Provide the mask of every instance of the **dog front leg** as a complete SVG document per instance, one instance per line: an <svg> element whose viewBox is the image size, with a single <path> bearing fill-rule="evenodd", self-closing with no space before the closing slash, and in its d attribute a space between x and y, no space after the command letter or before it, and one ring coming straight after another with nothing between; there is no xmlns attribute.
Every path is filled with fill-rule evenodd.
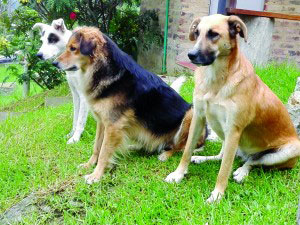
<svg viewBox="0 0 300 225"><path fill-rule="evenodd" d="M88 162L82 164L81 163L79 167L88 168L97 163L97 162L102 145L104 136L104 126L99 120L97 123L97 127L95 140L93 153Z"/></svg>
<svg viewBox="0 0 300 225"><path fill-rule="evenodd" d="M191 124L190 126L188 139L185 148L184 152L179 165L175 171L169 174L165 180L165 181L170 183L174 182L179 183L187 172L188 166L191 160L192 153L196 146L200 136L202 134L203 130L205 127L205 123L206 121L204 116L194 113Z"/></svg>
<svg viewBox="0 0 300 225"><path fill-rule="evenodd" d="M235 127L231 127L229 131L226 133L224 145L223 156L222 161L214 191L212 192L210 197L207 200L208 203L213 203L211 202L219 201L222 197L227 186L229 177L231 173L233 163L238 147L241 134L241 130Z"/></svg>
<svg viewBox="0 0 300 225"><path fill-rule="evenodd" d="M78 118L77 118L75 131L73 135L69 140L67 143L67 144L71 144L76 143L79 141L85 126L87 119L89 110L88 105L84 96L82 95L84 94L79 93L79 105Z"/></svg>
<svg viewBox="0 0 300 225"><path fill-rule="evenodd" d="M84 177L87 184L91 184L99 181L103 174L104 174L105 168L109 165L110 161L111 158L116 149L120 146L123 140L123 134L122 130L118 129L112 125L111 125L104 127L104 138L103 142L98 159L97 165L92 174L87 175Z"/></svg>
<svg viewBox="0 0 300 225"><path fill-rule="evenodd" d="M70 88L73 100L73 126L71 132L66 136L69 138L71 138L73 136L76 129L76 128L78 117L80 103L80 99L77 91L75 87L73 86L71 78L67 76L67 80Z"/></svg>

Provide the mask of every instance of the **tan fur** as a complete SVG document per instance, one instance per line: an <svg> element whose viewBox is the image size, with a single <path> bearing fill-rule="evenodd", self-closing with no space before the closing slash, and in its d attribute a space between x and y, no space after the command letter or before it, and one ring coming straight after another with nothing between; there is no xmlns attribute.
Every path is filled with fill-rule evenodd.
<svg viewBox="0 0 300 225"><path fill-rule="evenodd" d="M260 79L256 74L251 64L239 50L238 37L230 38L228 23L233 21L238 24L237 28L238 34L242 29L246 38L247 32L245 24L237 17L217 15L201 18L201 23L196 26L200 33L195 46L204 51L213 49L218 52L218 56L212 65L206 66L198 67L195 72L194 108L195 112L192 121L190 132L183 156L177 170L169 175L166 180L179 182L185 173L190 162L192 153L198 136L204 128L205 119L220 138L224 140L221 155L223 157L215 188L207 202L212 202L218 200L224 194L232 168L233 161L238 147L249 155L261 152L270 149L275 149L279 152L290 147L289 155L286 156L286 161L274 166L281 168L290 168L294 167L300 154L300 143L288 113L285 107L278 98ZM208 40L205 35L210 28L220 34L219 39L214 41Z"/></svg>
<svg viewBox="0 0 300 225"><path fill-rule="evenodd" d="M91 109L97 121L97 129L93 154L87 163L81 165L86 169L95 164L97 165L93 173L85 176L86 182L90 184L99 181L103 174L105 169L111 161L113 155L116 150L121 149L125 139L129 138L141 144L150 151L158 150L162 150L168 147L172 147L171 151L165 153L161 159L165 160L178 150L184 148L188 134L188 128L192 117L193 109L188 111L185 118L182 123L181 130L176 129L164 135L158 137L149 132L136 117L132 109L120 113L116 109L126 101L126 95L121 93L112 97L101 98L97 98L97 94L102 90L98 89L111 85L117 77L109 79L104 79L96 88L92 88L93 75L107 60L108 55L105 47L105 40L101 33L98 29L89 27L84 27L76 30L70 39L65 52L60 56L57 60L62 68L70 68L75 65L83 72L78 74L81 75L82 87L88 101ZM85 55L81 54L80 47L83 40L95 46L92 55ZM204 138L201 137L199 143L204 144ZM177 134L178 139L174 140Z"/></svg>

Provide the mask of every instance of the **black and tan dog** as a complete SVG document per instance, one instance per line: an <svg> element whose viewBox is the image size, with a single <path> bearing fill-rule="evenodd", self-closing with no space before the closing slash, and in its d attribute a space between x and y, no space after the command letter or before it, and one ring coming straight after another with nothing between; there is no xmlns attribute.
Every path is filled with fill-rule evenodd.
<svg viewBox="0 0 300 225"><path fill-rule="evenodd" d="M300 155L300 144L297 134L286 109L278 98L261 80L256 74L253 67L240 50L238 40L240 36L247 40L247 28L241 19L236 16L213 15L193 20L190 30L190 40L195 42L194 48L189 52L188 56L194 64L202 65L195 70L194 114L188 139L182 159L177 169L166 178L166 182L180 182L187 170L188 165L191 160L197 164L209 160L222 160L215 188L207 202L214 202L221 198L227 186L234 159L238 149L245 160L245 164L234 172L234 179L240 183L248 174L253 166L259 165L280 168L294 168ZM199 135L204 128L206 121L223 141L221 152L215 156L191 156Z"/></svg>
<svg viewBox="0 0 300 225"><path fill-rule="evenodd" d="M78 71L83 89L91 109L97 121L97 131L93 154L87 163L82 166L87 168L96 163L98 164L92 174L85 176L86 182L90 184L99 181L110 161L116 149L120 148L127 136L141 144L150 151L161 149L172 149L162 154L161 159L166 159L176 151L184 148L187 138L190 124L193 112L191 105L187 103L180 97L178 93L171 88L158 77L144 69L139 65L129 56L118 48L116 44L103 34L97 28L89 27L84 27L75 30L68 43L66 50L54 63L57 67L67 71ZM206 132L205 130L202 137L199 140L199 145L204 143Z"/></svg>

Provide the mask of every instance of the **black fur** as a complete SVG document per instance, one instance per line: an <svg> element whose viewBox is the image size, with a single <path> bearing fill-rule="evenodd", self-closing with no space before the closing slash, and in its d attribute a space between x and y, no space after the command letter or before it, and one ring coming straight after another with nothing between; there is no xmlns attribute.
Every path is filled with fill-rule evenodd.
<svg viewBox="0 0 300 225"><path fill-rule="evenodd" d="M82 55L91 56L93 53L95 46L95 44L91 41L87 41L83 39L82 39L80 43L80 51Z"/></svg>
<svg viewBox="0 0 300 225"><path fill-rule="evenodd" d="M50 33L49 37L48 35L48 40L49 44L54 44L58 42L59 41L59 37L55 34L54 33Z"/></svg>
<svg viewBox="0 0 300 225"><path fill-rule="evenodd" d="M190 109L191 105L184 101L180 95L157 76L141 67L128 55L118 48L116 44L106 36L103 36L107 42L105 47L108 52L107 62L103 63L101 67L93 76L92 86L90 91L96 90L98 85L101 85L101 82L107 79L110 80L114 80L111 84L106 87L100 87L96 98L105 98L120 94L125 94L126 102L115 110L112 120L117 120L125 110L130 108L134 110L136 116L143 126L153 133L155 135L159 136L170 132L176 129L178 129L185 115L186 111Z"/></svg>
<svg viewBox="0 0 300 225"><path fill-rule="evenodd" d="M231 38L236 38L236 35L239 33L239 34L243 39L244 37L244 33L242 29L240 32L237 31L237 24L232 22L229 22L229 33Z"/></svg>
<svg viewBox="0 0 300 225"><path fill-rule="evenodd" d="M266 150L262 152L256 153L251 155L251 159L255 161L255 160L259 160L264 156L268 154L276 153L278 151L275 149L268 149L270 150Z"/></svg>

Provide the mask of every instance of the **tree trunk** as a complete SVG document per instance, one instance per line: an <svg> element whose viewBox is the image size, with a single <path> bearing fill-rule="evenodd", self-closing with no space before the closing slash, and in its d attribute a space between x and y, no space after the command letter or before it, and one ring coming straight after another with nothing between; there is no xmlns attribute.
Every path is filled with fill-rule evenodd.
<svg viewBox="0 0 300 225"><path fill-rule="evenodd" d="M28 76L27 77L28 69L28 63L26 59L24 61L24 73L26 77L26 79L23 84L23 97L25 98L29 96L30 90L30 80Z"/></svg>

